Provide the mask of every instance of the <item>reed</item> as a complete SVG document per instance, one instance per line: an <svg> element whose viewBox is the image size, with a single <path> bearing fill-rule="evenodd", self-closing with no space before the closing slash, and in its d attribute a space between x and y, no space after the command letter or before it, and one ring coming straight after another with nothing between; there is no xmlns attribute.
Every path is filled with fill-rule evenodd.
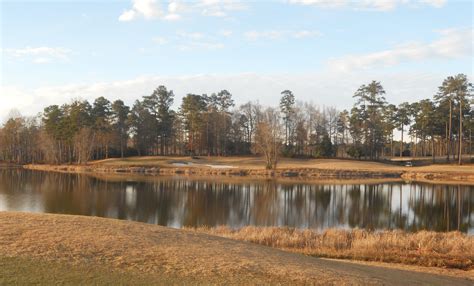
<svg viewBox="0 0 474 286"><path fill-rule="evenodd" d="M411 233L398 230L380 231L329 229L321 232L283 227L261 227L250 226L237 229L225 227L208 228L210 227L187 228L194 231L223 237L265 245L288 251L321 257L397 263L425 266L431 266L469 270L474 269L474 237L458 232L443 233L428 231L422 231Z"/></svg>

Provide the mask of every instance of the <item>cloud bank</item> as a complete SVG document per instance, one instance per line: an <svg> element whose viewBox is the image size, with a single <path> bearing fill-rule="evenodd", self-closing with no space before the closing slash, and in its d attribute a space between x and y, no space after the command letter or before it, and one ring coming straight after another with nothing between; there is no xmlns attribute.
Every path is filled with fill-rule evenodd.
<svg viewBox="0 0 474 286"><path fill-rule="evenodd" d="M6 58L11 59L22 61L29 61L36 64L42 64L54 62L64 62L69 61L70 57L72 53L72 50L62 47L48 47L44 46L36 47L30 47L29 46L22 48L11 48L1 49L2 54L6 56Z"/></svg>
<svg viewBox="0 0 474 286"><path fill-rule="evenodd" d="M119 17L118 20L124 22L128 22L139 19L152 20L158 20L156 19L171 21L181 20L184 14L199 14L204 16L217 17L228 17L230 12L246 9L244 2L236 0L200 0L195 2L185 1L179 1L173 0L168 2L157 0L132 0L132 6L129 10L124 10Z"/></svg>
<svg viewBox="0 0 474 286"><path fill-rule="evenodd" d="M439 39L429 43L414 42L401 44L393 48L377 52L357 55L349 55L329 60L328 64L330 68L342 71L350 71L358 69L367 69L379 66L390 66L409 61L419 61L429 59L452 59L470 56L472 57L473 41L473 28L467 29L447 29L438 31Z"/></svg>
<svg viewBox="0 0 474 286"><path fill-rule="evenodd" d="M437 8L440 8L444 6L447 0L419 0L415 1L405 0L289 0L288 3L293 4L311 6L319 8L344 9L361 10L376 11L380 11L384 12L393 10L400 6L409 6L413 7L424 6L429 6Z"/></svg>

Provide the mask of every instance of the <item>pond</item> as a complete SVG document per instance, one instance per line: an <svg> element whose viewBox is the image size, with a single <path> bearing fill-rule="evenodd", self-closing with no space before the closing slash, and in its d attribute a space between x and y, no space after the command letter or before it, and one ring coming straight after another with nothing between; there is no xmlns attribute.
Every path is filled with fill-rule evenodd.
<svg viewBox="0 0 474 286"><path fill-rule="evenodd" d="M462 185L439 185L416 183L393 182L370 184L323 184L300 181L254 180L246 178L222 178L208 179L202 178L145 176L69 174L12 169L0 169L0 211L19 211L97 216L144 222L178 228L185 226L215 226L224 225L236 228L249 225L266 226L284 226L322 230L328 228L401 229L409 231L426 230L444 231L457 230L474 235L474 186Z"/></svg>

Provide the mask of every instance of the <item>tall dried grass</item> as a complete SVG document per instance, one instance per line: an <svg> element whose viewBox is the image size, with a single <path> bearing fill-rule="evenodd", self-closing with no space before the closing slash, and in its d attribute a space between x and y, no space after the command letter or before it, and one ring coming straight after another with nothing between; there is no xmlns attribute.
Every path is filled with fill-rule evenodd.
<svg viewBox="0 0 474 286"><path fill-rule="evenodd" d="M281 227L260 227L248 226L237 230L226 227L219 227L211 228L207 227L189 228L195 231L233 239L256 243L281 249L320 257L335 258L410 264L414 265L453 268L468 270L474 269L474 237L458 232L443 233L427 231L421 231L414 233L410 233L397 230L377 232L357 229L351 230L329 229L321 233L316 231Z"/></svg>

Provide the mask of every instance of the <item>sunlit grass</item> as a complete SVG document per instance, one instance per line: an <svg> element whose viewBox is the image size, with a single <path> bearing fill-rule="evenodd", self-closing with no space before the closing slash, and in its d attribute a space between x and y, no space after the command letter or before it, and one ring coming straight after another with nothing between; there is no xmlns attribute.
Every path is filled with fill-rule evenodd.
<svg viewBox="0 0 474 286"><path fill-rule="evenodd" d="M238 240L252 242L294 252L323 257L399 263L426 266L432 266L465 269L474 269L474 237L458 232L443 233L428 231L421 231L414 233L399 231L386 231L376 232L356 229L352 230L330 229L321 233L313 230L304 230L280 227L257 227L250 226L235 230L227 227L208 228L204 227L190 229L200 232Z"/></svg>

